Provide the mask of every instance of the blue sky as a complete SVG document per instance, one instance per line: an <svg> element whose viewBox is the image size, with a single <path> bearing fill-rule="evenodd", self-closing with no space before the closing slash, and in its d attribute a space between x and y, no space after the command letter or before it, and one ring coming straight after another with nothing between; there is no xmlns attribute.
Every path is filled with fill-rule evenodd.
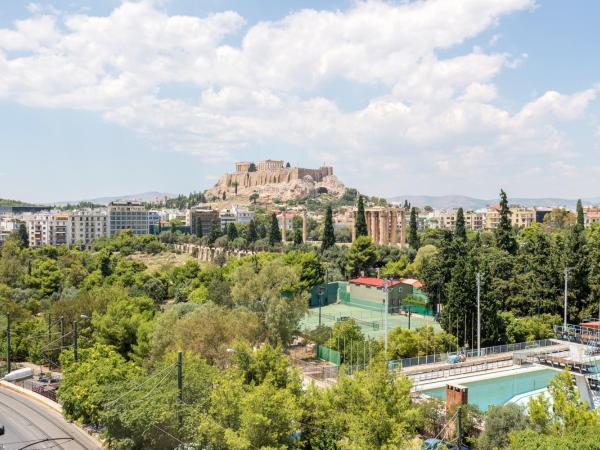
<svg viewBox="0 0 600 450"><path fill-rule="evenodd" d="M46 202L150 191L178 193L206 189L237 160L275 158L310 167L332 163L340 180L370 195L431 194L460 194L493 198L502 186L512 196L599 197L597 180L600 175L600 108L597 96L600 80L597 44L600 40L600 3L587 1L479 0L432 0L428 2L286 1L69 1L2 3L0 14L0 197Z"/></svg>

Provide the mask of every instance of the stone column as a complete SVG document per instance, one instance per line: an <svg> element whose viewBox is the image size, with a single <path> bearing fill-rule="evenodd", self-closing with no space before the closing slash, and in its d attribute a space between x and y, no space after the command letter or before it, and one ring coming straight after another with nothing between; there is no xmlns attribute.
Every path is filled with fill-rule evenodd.
<svg viewBox="0 0 600 450"><path fill-rule="evenodd" d="M307 217L306 211L302 211L302 237L303 243L307 243L308 237Z"/></svg>
<svg viewBox="0 0 600 450"><path fill-rule="evenodd" d="M377 211L371 211L371 237L374 243L377 244L379 240L378 225L378 216Z"/></svg>
<svg viewBox="0 0 600 450"><path fill-rule="evenodd" d="M387 211L381 210L383 211L379 211L379 245L387 245L389 240L388 229L388 216Z"/></svg>
<svg viewBox="0 0 600 450"><path fill-rule="evenodd" d="M398 226L397 216L398 212L397 209L393 209L390 211L391 217L391 243L396 244L397 242L397 224Z"/></svg>
<svg viewBox="0 0 600 450"><path fill-rule="evenodd" d="M282 213L282 230L281 234L282 238L282 242L285 244L287 239L286 238L286 213L284 210Z"/></svg>
<svg viewBox="0 0 600 450"><path fill-rule="evenodd" d="M400 212L401 229L400 236L400 242L401 246L405 246L406 244L406 214L404 209L401 209Z"/></svg>
<svg viewBox="0 0 600 450"><path fill-rule="evenodd" d="M356 218L357 214L356 211L352 211L351 228L351 242L354 242L356 238Z"/></svg>

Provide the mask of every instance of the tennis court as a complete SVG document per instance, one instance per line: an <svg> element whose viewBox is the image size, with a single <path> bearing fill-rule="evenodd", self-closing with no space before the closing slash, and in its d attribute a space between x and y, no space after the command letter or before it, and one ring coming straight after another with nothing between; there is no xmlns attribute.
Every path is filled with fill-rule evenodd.
<svg viewBox="0 0 600 450"><path fill-rule="evenodd" d="M384 336L384 319L382 311L372 311L340 303L323 306L321 309L321 324L331 326L344 317L355 319L365 335L374 338L378 338ZM301 323L301 330L311 330L317 327L319 322L319 307L310 308ZM429 317L411 314L410 323L411 328L418 328L424 326L432 326L436 332L442 329L439 324ZM388 331L398 327L408 328L408 324L409 320L407 315L397 314L388 314Z"/></svg>

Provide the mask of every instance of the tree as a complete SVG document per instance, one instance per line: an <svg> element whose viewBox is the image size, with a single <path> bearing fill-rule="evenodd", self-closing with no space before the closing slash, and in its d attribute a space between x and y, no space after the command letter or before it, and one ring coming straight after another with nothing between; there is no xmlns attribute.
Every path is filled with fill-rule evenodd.
<svg viewBox="0 0 600 450"><path fill-rule="evenodd" d="M257 168L254 162L251 162L249 166L248 172L256 172L257 170Z"/></svg>
<svg viewBox="0 0 600 450"><path fill-rule="evenodd" d="M222 195L222 200L226 200L227 196L226 197L226 192L224 191Z"/></svg>
<svg viewBox="0 0 600 450"><path fill-rule="evenodd" d="M293 244L296 245L301 245L303 242L303 233L301 229L297 228L295 228L293 234Z"/></svg>
<svg viewBox="0 0 600 450"><path fill-rule="evenodd" d="M461 207L462 208L458 208L457 213L455 227L455 236L459 239L466 241L467 237L465 223L463 208Z"/></svg>
<svg viewBox="0 0 600 450"><path fill-rule="evenodd" d="M229 224L227 228L227 237L229 241L229 242L233 242L238 236L238 231L236 226L233 222Z"/></svg>
<svg viewBox="0 0 600 450"><path fill-rule="evenodd" d="M272 247L277 243L281 242L282 238L277 217L275 213L271 213L271 221L269 230L268 235L269 243Z"/></svg>
<svg viewBox="0 0 600 450"><path fill-rule="evenodd" d="M335 245L335 239L333 223L332 210L331 206L328 206L326 212L324 225L323 232L323 236L322 241L321 250L325 250Z"/></svg>
<svg viewBox="0 0 600 450"><path fill-rule="evenodd" d="M139 372L139 368L135 366L132 362L128 362L110 346L96 343L93 347L85 349L78 349L78 363L73 362L73 350L66 350L60 356L63 375L58 392L58 397L63 406L64 414L68 419L85 423L98 424L100 420L102 405L105 401L108 390L113 384L122 381Z"/></svg>
<svg viewBox="0 0 600 450"><path fill-rule="evenodd" d="M19 224L18 232L17 230L18 236L19 244L21 248L25 248L29 247L29 241L27 229L24 223L20 223L22 224Z"/></svg>
<svg viewBox="0 0 600 450"><path fill-rule="evenodd" d="M255 205L259 197L259 195L256 191L249 196L249 200Z"/></svg>
<svg viewBox="0 0 600 450"><path fill-rule="evenodd" d="M222 232L219 218L214 218L211 224L211 227L208 236L208 243L209 245L213 245L217 239L221 236L222 236Z"/></svg>
<svg viewBox="0 0 600 450"><path fill-rule="evenodd" d="M356 217L355 228L356 236L357 238L361 236L367 236L368 234L364 205L364 200L363 196L359 195L358 199L358 203Z"/></svg>
<svg viewBox="0 0 600 450"><path fill-rule="evenodd" d="M258 237L254 220L252 218L248 224L246 235L246 240L250 243L252 243L256 241Z"/></svg>
<svg viewBox="0 0 600 450"><path fill-rule="evenodd" d="M292 167L291 166L289 162L287 162L285 167L288 168Z"/></svg>
<svg viewBox="0 0 600 450"><path fill-rule="evenodd" d="M498 227L494 230L495 232L496 245L497 247L506 251L512 255L516 254L518 246L514 236L510 218L511 212L509 207L506 193L501 189L500 196L500 221Z"/></svg>
<svg viewBox="0 0 600 450"><path fill-rule="evenodd" d="M588 275L590 271L590 266L586 241L584 230L578 223L571 227L566 236L563 253L564 267L569 269L568 294L568 317L569 321L579 321L587 315L585 312L587 306L594 309L588 312L593 313L597 312L598 305L588 305L589 295Z"/></svg>
<svg viewBox="0 0 600 450"><path fill-rule="evenodd" d="M490 450L507 448L509 444L509 433L524 430L527 424L527 419L522 406L513 403L511 404L496 406L490 406L486 414L484 431L480 436L478 440L478 447L482 450Z"/></svg>
<svg viewBox="0 0 600 450"><path fill-rule="evenodd" d="M410 215L408 235L408 243L413 249L418 250L420 244L418 234L417 215L417 211L415 207L412 207L410 211Z"/></svg>
<svg viewBox="0 0 600 450"><path fill-rule="evenodd" d="M591 225L588 238L588 253L590 266L590 270L588 278L589 287L590 291L589 302L591 309L595 304L600 309L600 223L596 222ZM595 316L593 309L589 312L591 316ZM600 310L595 312L600 316Z"/></svg>
<svg viewBox="0 0 600 450"><path fill-rule="evenodd" d="M197 218L196 220L195 229L195 233L196 237L201 238L203 237L202 222L200 218Z"/></svg>
<svg viewBox="0 0 600 450"><path fill-rule="evenodd" d="M584 212L581 199L578 199L576 207L577 215L577 225L583 228L585 224L585 219Z"/></svg>
<svg viewBox="0 0 600 450"><path fill-rule="evenodd" d="M353 276L358 275L362 272L367 272L375 264L377 257L376 249L370 237L366 236L360 236L354 241L346 255L346 270Z"/></svg>

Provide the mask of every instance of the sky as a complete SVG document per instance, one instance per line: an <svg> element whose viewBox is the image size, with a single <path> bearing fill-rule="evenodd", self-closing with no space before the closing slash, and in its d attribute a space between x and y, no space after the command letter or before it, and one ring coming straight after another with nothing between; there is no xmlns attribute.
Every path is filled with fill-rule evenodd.
<svg viewBox="0 0 600 450"><path fill-rule="evenodd" d="M597 44L600 40L600 2L585 0L441 0L416 1L184 0L101 1L55 0L51 2L10 1L0 3L0 197L42 202L73 200L153 191L183 193L207 189L237 161L280 159L305 168L331 164L340 180L370 196L459 194L493 199L502 187L512 197L600 197L600 61Z"/></svg>

